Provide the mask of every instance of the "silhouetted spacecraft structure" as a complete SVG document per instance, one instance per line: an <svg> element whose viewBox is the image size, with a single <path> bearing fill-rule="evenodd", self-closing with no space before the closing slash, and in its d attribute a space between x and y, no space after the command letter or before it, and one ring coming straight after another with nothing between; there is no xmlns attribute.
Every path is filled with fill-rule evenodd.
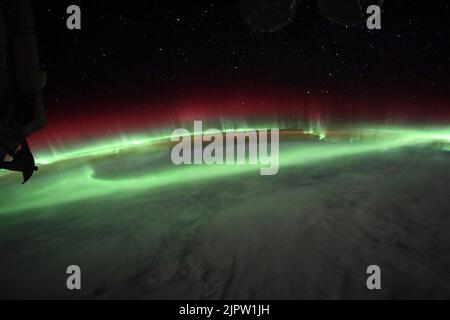
<svg viewBox="0 0 450 320"><path fill-rule="evenodd" d="M32 133L45 127L46 123L44 113L42 90L46 81L46 74L40 69L38 48L34 30L34 20L30 0L0 0L0 168L22 172L25 183L37 168L32 154L28 146L27 139ZM7 162L7 155L12 160Z"/></svg>
<svg viewBox="0 0 450 320"><path fill-rule="evenodd" d="M264 32L272 33L282 28L293 21L298 7L302 0L240 0L238 6L242 16L249 26L254 29ZM324 17L329 20L342 25L351 26L357 25L364 22L366 18L366 10L371 5L377 5L381 7L383 0L316 0Z"/></svg>

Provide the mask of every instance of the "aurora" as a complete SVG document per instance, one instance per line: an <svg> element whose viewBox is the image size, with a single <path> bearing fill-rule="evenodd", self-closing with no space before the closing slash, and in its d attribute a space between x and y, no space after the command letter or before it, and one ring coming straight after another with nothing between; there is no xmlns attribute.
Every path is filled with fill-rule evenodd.
<svg viewBox="0 0 450 320"><path fill-rule="evenodd" d="M172 161L175 165L188 164L203 164L214 165L226 163L228 165L234 164L243 165L246 163L247 146L248 148L248 163L254 165L259 163L264 166L269 166L260 169L261 175L273 175L278 172L279 164L279 129L270 130L270 156L268 153L268 130L256 130L250 129L243 131L230 131L224 132L213 128L203 131L202 125L202 121L194 121L194 139L191 138L191 134L187 129L181 128L174 130L171 137L171 141L180 141L172 148L171 157ZM193 146L193 162L191 152ZM209 143L203 148L204 142Z"/></svg>
<svg viewBox="0 0 450 320"><path fill-rule="evenodd" d="M237 166L228 164L214 165L175 166L170 159L170 135L164 134L156 135L132 135L127 138L106 141L70 149L37 152L37 162L40 168L31 184L22 186L17 185L18 176L14 173L4 172L0 173L0 185L3 199L0 214L6 214L43 208L103 197L123 197L165 189L177 188L224 178L252 174L259 169L257 165L249 163ZM348 128L320 133L309 130L280 130L280 173L290 167L306 167L329 161L337 161L346 157L355 157L366 154L382 154L405 147L432 147L447 151L450 144L450 129L445 128L377 127L366 126ZM237 128L238 133L249 128Z"/></svg>

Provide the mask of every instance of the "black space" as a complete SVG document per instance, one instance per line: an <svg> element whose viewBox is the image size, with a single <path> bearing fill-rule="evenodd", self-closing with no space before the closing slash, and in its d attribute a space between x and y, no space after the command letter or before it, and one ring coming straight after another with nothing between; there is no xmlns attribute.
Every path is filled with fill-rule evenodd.
<svg viewBox="0 0 450 320"><path fill-rule="evenodd" d="M417 96L432 97L447 95L448 89L450 55L448 54L449 28L448 18L449 6L447 1L408 1L386 0L383 6L382 30L369 31L364 24L356 27L344 27L323 19L315 0L305 0L299 5L294 22L278 32L267 34L250 29L242 19L233 1L105 1L95 0L75 1L82 9L82 31L73 31L66 29L66 9L73 1L40 1L33 1L42 63L48 74L47 96L50 101L65 99L113 98L126 94L171 94L176 90L189 90L193 88L225 87L229 86L248 87L260 86L286 90L292 87L301 87L307 93L332 94L339 98L349 95L366 96L382 95L389 98L402 96L414 100Z"/></svg>

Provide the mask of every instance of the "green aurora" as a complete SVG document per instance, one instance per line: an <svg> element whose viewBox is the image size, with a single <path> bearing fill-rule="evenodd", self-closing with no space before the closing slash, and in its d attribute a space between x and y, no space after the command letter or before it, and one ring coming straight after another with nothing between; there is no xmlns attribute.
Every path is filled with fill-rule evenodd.
<svg viewBox="0 0 450 320"><path fill-rule="evenodd" d="M55 206L65 205L76 202L96 199L103 197L128 198L139 193L156 191L162 188L168 192L173 188L224 177L248 174L259 175L259 165L185 165L177 166L171 163L169 146L160 143L171 139L167 131L162 134L145 134L126 136L106 141L100 141L84 146L74 146L70 149L37 152L37 162L40 168L30 182L21 186L19 174L4 171L0 173L1 204L0 215L12 214ZM405 147L433 147L448 151L450 143L450 127L425 129L406 127L379 127L358 127L342 129L340 133L345 133L345 139L338 135L335 137L324 130L310 129L303 132L316 136L315 142L293 141L280 143L280 173L285 168L293 166L307 166L324 161L338 161L343 157L349 157L372 153L381 153ZM150 165L138 175L131 176L123 174L113 179L98 176L98 161L108 161L120 172L123 162L128 162L128 166L132 166L136 155L147 158ZM271 179L271 176L262 176L261 179ZM250 129L246 127L236 130L245 131Z"/></svg>

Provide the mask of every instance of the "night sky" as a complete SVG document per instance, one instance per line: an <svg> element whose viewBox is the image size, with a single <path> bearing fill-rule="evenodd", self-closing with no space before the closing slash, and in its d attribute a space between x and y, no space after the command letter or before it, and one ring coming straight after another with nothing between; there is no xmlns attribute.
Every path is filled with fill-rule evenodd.
<svg viewBox="0 0 450 320"><path fill-rule="evenodd" d="M315 0L304 0L299 6L293 23L271 35L250 29L241 17L234 1L108 1L92 0L86 1L33 1L42 65L49 75L45 93L48 127L41 135L66 135L93 132L100 134L113 133L111 123L127 126L138 122L142 125L160 123L176 118L199 118L209 116L287 115L300 117L313 114L331 122L347 121L364 122L415 122L432 123L449 121L449 73L450 57L448 47L450 31L448 22L449 4L445 1L402 1L386 0L383 6L382 29L371 31L364 25L348 28L323 19ZM66 29L66 7L71 4L80 5L82 12L82 31Z"/></svg>

